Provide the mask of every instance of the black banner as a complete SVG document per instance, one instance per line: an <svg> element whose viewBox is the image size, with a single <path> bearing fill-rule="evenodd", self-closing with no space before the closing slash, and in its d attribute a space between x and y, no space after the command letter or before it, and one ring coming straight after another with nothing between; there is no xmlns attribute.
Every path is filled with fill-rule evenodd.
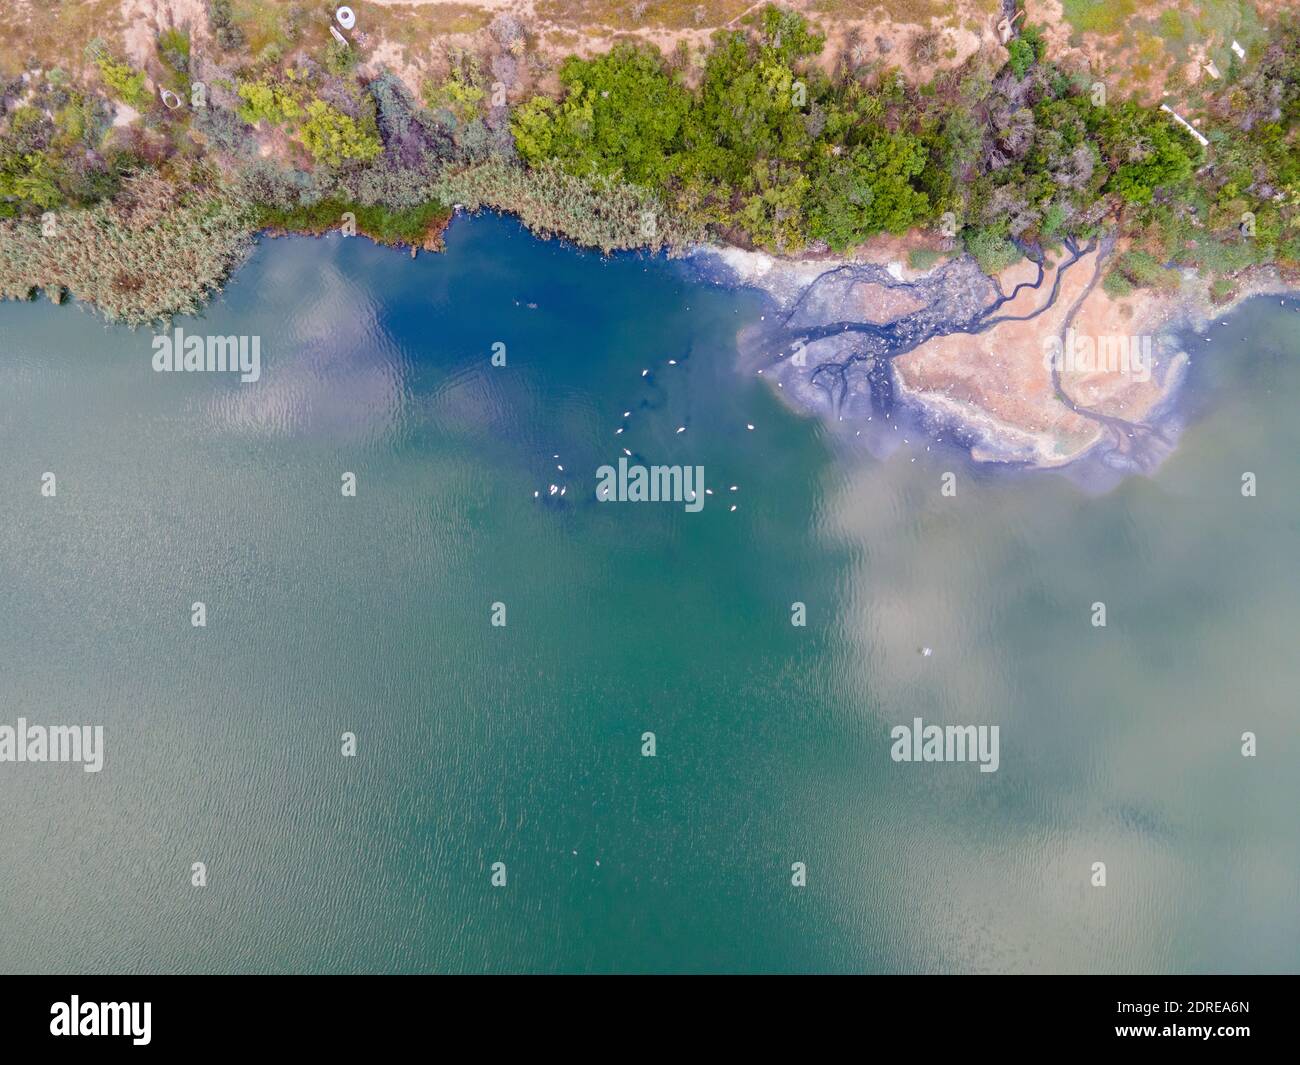
<svg viewBox="0 0 1300 1065"><path fill-rule="evenodd" d="M880 1044L926 1052L949 1047L968 1051L1120 1048L1124 1043L1179 1055L1202 1048L1221 1055L1246 1049L1295 1054L1294 979L1253 977L872 977L827 984L825 978L735 978L724 988L697 986L702 978L392 977L121 977L43 977L6 980L0 1029L8 1061L13 1052L88 1056L268 1049L345 1053L405 1050L414 1043L457 1050L554 1052L582 1047L593 1056L626 1052L679 1054L685 1046L744 1045L757 1037L793 1049L852 1037L865 1051Z"/></svg>

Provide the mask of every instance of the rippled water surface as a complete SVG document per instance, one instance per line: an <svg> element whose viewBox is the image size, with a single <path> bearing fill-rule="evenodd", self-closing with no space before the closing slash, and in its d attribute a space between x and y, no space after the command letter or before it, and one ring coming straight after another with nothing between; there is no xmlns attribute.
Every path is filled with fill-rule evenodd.
<svg viewBox="0 0 1300 1065"><path fill-rule="evenodd" d="M1060 475L976 469L956 451L911 436L885 459L855 453L819 422L788 413L759 380L735 372L735 333L765 311L759 296L702 284L685 265L628 256L611 261L531 238L510 220L485 217L453 225L447 255L410 258L356 239L266 241L192 332L261 336L262 380L152 372L150 338L47 303L0 305L0 723L104 724L106 768L0 763L0 971L1295 970L1300 967L1300 657L1293 646L1300 621L1300 343L1295 305L1259 299L1195 344L1186 404L1193 422L1160 472L1095 496ZM595 503L595 470L626 448L640 461L702 465L712 494L699 514L672 504ZM1000 726L1000 766L891 762L889 729L913 720ZM207 604L207 628L190 626L191 602ZM1242 732L1257 733L1258 757L1241 757ZM1107 887L1089 885L1094 861L1107 863ZM44 471L58 475L55 499L39 495ZM791 863L807 863L807 887L791 886ZM943 472L957 473L957 497L940 496ZM357 757L340 756L342 733L357 734ZM340 495L343 472L357 474L357 498ZM1257 475L1258 496L1242 498L1242 472ZM190 886L196 861L207 863L208 887ZM793 602L806 604L807 627L790 625ZM1090 624L1093 602L1106 603L1107 627ZM506 887L490 885L492 863L506 863Z"/></svg>

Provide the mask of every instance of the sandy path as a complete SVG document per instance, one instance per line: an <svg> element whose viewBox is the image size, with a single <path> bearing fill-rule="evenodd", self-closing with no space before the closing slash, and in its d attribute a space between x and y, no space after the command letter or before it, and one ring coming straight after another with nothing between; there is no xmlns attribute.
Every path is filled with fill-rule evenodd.
<svg viewBox="0 0 1300 1065"><path fill-rule="evenodd" d="M367 3L385 7L414 7L443 4L456 4L460 6L475 7L493 11L511 10L521 14L534 12L532 1L521 3L517 0L367 0Z"/></svg>

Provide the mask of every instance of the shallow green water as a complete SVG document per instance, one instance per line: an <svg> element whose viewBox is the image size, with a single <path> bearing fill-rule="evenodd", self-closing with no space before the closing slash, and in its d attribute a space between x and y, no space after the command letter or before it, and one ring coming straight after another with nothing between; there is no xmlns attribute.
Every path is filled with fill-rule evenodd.
<svg viewBox="0 0 1300 1065"><path fill-rule="evenodd" d="M269 241L191 332L261 335L262 381L152 372L150 338L48 304L0 305L0 723L104 724L106 768L0 763L0 971L1293 971L1300 967L1300 762L1297 535L1300 530L1300 343L1295 306L1257 300L1198 345L1186 402L1197 414L1164 468L1097 498L1060 476L985 470L916 438L883 461L855 454L733 369L735 331L763 310L757 295L704 286L679 265L628 257L611 261L531 239L512 222L488 217L453 225L447 255L410 259L354 239ZM713 494L695 515L674 504L595 503L595 470L626 446L647 462L702 464ZM918 716L935 723L999 725L1001 768L891 762L889 728ZM1258 475L1258 497L1240 496L1242 471ZM957 472L957 498L940 496L942 472ZM1089 886L1093 861L1107 863L1107 887ZM1258 757L1240 756L1245 730L1258 733ZM340 495L342 472L357 473L357 498ZM207 628L190 626L193 601L206 602ZM57 497L41 498L44 471L57 473ZM807 604L807 627L790 625L792 602ZM1090 625L1093 602L1107 603L1107 627ZM794 861L807 863L807 887L790 885ZM345 731L357 734L357 757L340 756ZM507 367L489 365L493 343L506 344ZM657 757L641 756L643 732L656 733ZM490 625L493 602L506 603L506 627ZM209 869L205 889L189 882L196 861Z"/></svg>

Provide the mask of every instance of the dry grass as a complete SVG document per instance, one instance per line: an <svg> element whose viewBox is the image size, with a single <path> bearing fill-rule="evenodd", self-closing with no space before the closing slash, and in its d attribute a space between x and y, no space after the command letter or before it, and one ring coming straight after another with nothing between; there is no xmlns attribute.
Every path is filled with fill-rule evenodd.
<svg viewBox="0 0 1300 1065"><path fill-rule="evenodd" d="M1062 0L1064 15L1075 30L1081 33L1095 33L1106 36L1118 33L1136 9L1135 0Z"/></svg>
<svg viewBox="0 0 1300 1065"><path fill-rule="evenodd" d="M575 51L582 39L579 34L564 30L554 30L546 33L544 39L546 46L553 50L564 52Z"/></svg>
<svg viewBox="0 0 1300 1065"><path fill-rule="evenodd" d="M538 0L536 8L537 18L562 26L580 28L611 28L621 30L650 29L708 29L722 27L754 5L751 0L621 0Z"/></svg>
<svg viewBox="0 0 1300 1065"><path fill-rule="evenodd" d="M260 0L232 0L231 8L236 22L245 36L248 54L255 56L268 46L274 44L284 46L286 42L282 19L285 12L276 5Z"/></svg>
<svg viewBox="0 0 1300 1065"><path fill-rule="evenodd" d="M17 2L0 4L4 19L4 31L0 36L0 69L15 73L27 68L29 60L34 56L45 70L56 66L72 73L86 69L83 53L86 44L98 36L120 51L123 27L119 0L17 0Z"/></svg>
<svg viewBox="0 0 1300 1065"><path fill-rule="evenodd" d="M111 319L139 325L175 314L196 312L239 261L248 246L253 212L209 192L191 197L178 204L176 187L155 173L133 178L117 201L90 209L64 212L56 216L54 235L44 236L39 222L25 220L0 222L0 299L28 299L39 288L59 303L67 293L96 307Z"/></svg>
<svg viewBox="0 0 1300 1065"><path fill-rule="evenodd" d="M845 19L871 19L881 15L890 22L920 25L927 25L935 20L948 18L954 15L955 5L949 0L870 0L861 3L851 0L812 0L808 10ZM967 4L962 6L970 7L985 6L991 8L997 4Z"/></svg>
<svg viewBox="0 0 1300 1065"><path fill-rule="evenodd" d="M454 34L471 34L485 28L491 20L493 14L484 8L465 3L436 3L438 4L374 6L365 9L366 33L387 39L407 49L426 50L436 37Z"/></svg>
<svg viewBox="0 0 1300 1065"><path fill-rule="evenodd" d="M1191 63L1191 80L1205 80L1202 63L1211 59L1225 72L1232 61L1230 42L1236 39L1249 49L1259 46L1266 34L1256 9L1258 5L1250 0L1200 0L1199 4L1176 0L1061 0L1066 34L1071 45L1082 50L1122 93L1135 95L1149 103L1159 100L1176 72L1182 75Z"/></svg>

